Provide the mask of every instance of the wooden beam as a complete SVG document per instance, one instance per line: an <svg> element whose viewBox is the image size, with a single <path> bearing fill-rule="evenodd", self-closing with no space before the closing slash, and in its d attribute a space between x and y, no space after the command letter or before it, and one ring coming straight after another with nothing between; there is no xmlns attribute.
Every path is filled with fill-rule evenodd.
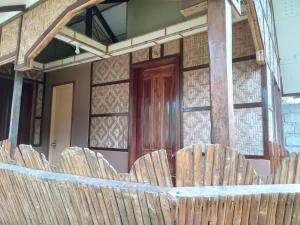
<svg viewBox="0 0 300 225"><path fill-rule="evenodd" d="M59 31L63 27L77 14L85 9L90 7L105 0L82 0L74 1L52 0L42 1L42 3L37 7L32 8L29 10L25 10L25 12L22 16L22 24L21 33L19 36L19 46L17 50L17 58L15 64L15 70L24 71L32 68L33 61L36 57L50 42ZM27 29L30 27L37 27L40 29ZM44 15L50 15L45 17Z"/></svg>
<svg viewBox="0 0 300 225"><path fill-rule="evenodd" d="M180 12L182 12L180 13L186 17L193 15L193 14L201 12L207 10L208 1L206 0L185 8L182 8Z"/></svg>
<svg viewBox="0 0 300 225"><path fill-rule="evenodd" d="M11 109L10 125L9 132L9 139L11 140L13 150L17 146L18 136L19 120L20 116L21 100L22 91L23 81L23 74L20 72L16 71L15 74L14 82L13 93Z"/></svg>
<svg viewBox="0 0 300 225"><path fill-rule="evenodd" d="M67 27L65 27L60 30L58 34L56 34L55 38L60 40L64 42L75 46L79 45L80 48L85 50L98 56L102 56L106 53L107 47L99 42L96 41L91 38L80 33L74 30Z"/></svg>
<svg viewBox="0 0 300 225"><path fill-rule="evenodd" d="M26 5L9 5L7 6L1 6L0 8L0 12L7 12L20 11L24 11L26 7Z"/></svg>
<svg viewBox="0 0 300 225"><path fill-rule="evenodd" d="M246 10L249 24L251 31L252 36L256 52L256 58L257 62L259 65L263 65L265 64L264 47L264 46L261 33L258 22L258 19L255 7L253 0L247 0L245 1L246 5Z"/></svg>
<svg viewBox="0 0 300 225"><path fill-rule="evenodd" d="M118 40L113 32L105 19L102 15L98 8L96 7L98 6L93 6L92 8L96 15L106 32L113 43L119 42L118 41Z"/></svg>
<svg viewBox="0 0 300 225"><path fill-rule="evenodd" d="M206 10L207 10L208 4L208 0L181 0L181 14L182 14L186 17L190 16L196 13L202 12ZM241 2L240 0L229 0L233 10L233 15L237 16L241 16L242 13Z"/></svg>
<svg viewBox="0 0 300 225"><path fill-rule="evenodd" d="M226 146L234 146L234 114L233 103L232 56L232 15L230 2L227 0L209 0L208 5L208 35L210 62L210 79L211 101L212 139L212 143L217 143Z"/></svg>
<svg viewBox="0 0 300 225"><path fill-rule="evenodd" d="M86 10L85 23L85 35L89 37L92 37L93 25L93 12L91 8L90 8Z"/></svg>

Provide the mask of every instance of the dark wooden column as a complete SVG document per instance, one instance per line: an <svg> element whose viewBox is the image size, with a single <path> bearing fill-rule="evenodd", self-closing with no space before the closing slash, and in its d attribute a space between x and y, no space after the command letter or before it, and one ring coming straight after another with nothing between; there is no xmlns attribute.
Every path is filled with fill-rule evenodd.
<svg viewBox="0 0 300 225"><path fill-rule="evenodd" d="M20 116L21 100L22 91L23 81L23 75L21 72L17 71L16 70L15 75L14 82L13 93L11 109L10 125L9 134L9 139L11 140L13 149L17 146L18 135L19 121Z"/></svg>
<svg viewBox="0 0 300 225"><path fill-rule="evenodd" d="M208 0L208 35L210 59L210 77L211 99L212 133L212 143L218 143L227 146L234 146L234 123L233 100L233 96L232 65L232 17L231 6L228 0Z"/></svg>

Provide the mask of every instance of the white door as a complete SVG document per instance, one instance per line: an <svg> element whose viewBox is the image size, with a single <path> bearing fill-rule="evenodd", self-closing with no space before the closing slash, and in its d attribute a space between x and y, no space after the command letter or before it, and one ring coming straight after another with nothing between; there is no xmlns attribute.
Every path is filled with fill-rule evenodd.
<svg viewBox="0 0 300 225"><path fill-rule="evenodd" d="M53 164L58 164L60 157L61 153L65 148L70 146L71 139L72 119L73 95L73 83L64 84L53 86L52 90L51 111L50 133L49 142L49 161L55 163Z"/></svg>

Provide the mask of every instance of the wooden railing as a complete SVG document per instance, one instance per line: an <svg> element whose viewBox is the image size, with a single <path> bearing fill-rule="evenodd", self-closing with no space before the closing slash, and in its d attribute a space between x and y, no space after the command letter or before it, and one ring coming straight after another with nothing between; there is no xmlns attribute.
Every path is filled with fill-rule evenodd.
<svg viewBox="0 0 300 225"><path fill-rule="evenodd" d="M288 156L289 154L287 150L278 144L270 142L269 145L270 163L271 167L271 171L274 172L275 172L276 169L280 164L284 157Z"/></svg>
<svg viewBox="0 0 300 225"><path fill-rule="evenodd" d="M14 151L13 160L10 156L11 149L8 140L0 145L0 210L0 224L83 224L117 224L142 225L159 224L174 225L178 224L249 225L263 224L272 225L300 225L300 155L292 154L285 158L274 174L266 179L262 179L255 171L250 161L245 160L244 156L229 148L225 149L218 145L207 145L204 156L199 146L182 149L176 153L176 187L173 187L166 152L162 150L150 153L138 159L134 164L129 173L119 173L105 160L101 154L96 154L88 149L76 148L69 148L63 151L59 165L53 165L48 162L43 155L33 150L31 146L21 145Z"/></svg>

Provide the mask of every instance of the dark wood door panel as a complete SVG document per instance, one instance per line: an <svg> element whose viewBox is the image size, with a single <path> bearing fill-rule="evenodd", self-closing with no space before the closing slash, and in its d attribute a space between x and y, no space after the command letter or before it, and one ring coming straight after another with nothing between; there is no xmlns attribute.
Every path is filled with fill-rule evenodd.
<svg viewBox="0 0 300 225"><path fill-rule="evenodd" d="M153 151L161 149L166 149L171 166L171 170L173 168L172 155L179 147L178 137L180 136L180 130L178 118L180 118L179 97L179 84L178 61L176 58L172 62L162 60L160 65L156 60L154 65L150 62L143 67L133 71L134 78L132 80L137 84L132 84L136 89L130 90L136 95L131 97L137 101L132 104L132 110L136 109L136 113L131 114L137 117L131 117L132 123L131 140L130 157L129 166L139 157Z"/></svg>

